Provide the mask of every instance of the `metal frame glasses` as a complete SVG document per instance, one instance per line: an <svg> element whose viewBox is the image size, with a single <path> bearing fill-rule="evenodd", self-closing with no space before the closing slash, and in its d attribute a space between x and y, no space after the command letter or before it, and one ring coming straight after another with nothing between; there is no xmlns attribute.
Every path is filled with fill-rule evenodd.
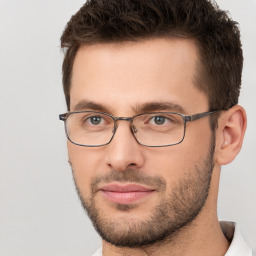
<svg viewBox="0 0 256 256"><path fill-rule="evenodd" d="M109 114L95 111L76 111L62 114L59 115L59 119L65 122L65 130L67 138L69 141L76 145L88 147L98 147L108 145L112 140L118 127L117 122L120 121L126 121L130 122L130 129L137 142L141 145L149 147L165 147L179 144L184 140L187 122L191 122L213 114L219 111L214 111L199 113L192 115L185 115L173 112L158 112L144 113L129 117L115 117ZM95 144L94 141L100 140L104 137L103 143ZM81 143L86 136L89 138L87 143ZM102 125L97 122L103 120L106 124ZM162 142L160 142L161 138L166 139L166 144ZM76 138L78 131L80 132L80 135ZM175 137L171 143L171 137L171 136ZM71 131L75 131L73 136ZM91 139L93 143L88 143ZM79 117L76 121L75 117ZM148 139L151 143L147 143ZM90 123L92 122L96 122L95 124ZM152 120L154 123L152 126ZM70 128L71 124L73 128ZM170 142L167 142L169 138Z"/></svg>

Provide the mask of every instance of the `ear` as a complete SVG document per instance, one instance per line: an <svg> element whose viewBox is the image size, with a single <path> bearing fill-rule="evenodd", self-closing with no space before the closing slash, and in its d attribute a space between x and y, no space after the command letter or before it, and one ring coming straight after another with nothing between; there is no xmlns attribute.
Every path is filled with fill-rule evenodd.
<svg viewBox="0 0 256 256"><path fill-rule="evenodd" d="M237 105L224 112L220 115L218 122L218 127L216 133L216 146L215 157L216 163L220 165L224 165L232 162L237 155L240 151L242 146L244 136L247 124L247 120L245 111L243 107Z"/></svg>

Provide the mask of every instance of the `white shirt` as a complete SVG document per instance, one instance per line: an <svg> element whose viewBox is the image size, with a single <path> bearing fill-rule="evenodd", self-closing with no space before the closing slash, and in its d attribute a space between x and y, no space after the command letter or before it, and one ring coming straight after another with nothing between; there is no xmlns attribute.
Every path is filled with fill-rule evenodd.
<svg viewBox="0 0 256 256"><path fill-rule="evenodd" d="M245 241L243 237L237 224L232 222L220 222L220 224L224 234L226 237L231 243L228 250L225 255L226 256L252 256L252 250Z"/></svg>
<svg viewBox="0 0 256 256"><path fill-rule="evenodd" d="M245 241L240 232L240 230L237 224L232 222L225 222L221 221L220 224L224 234L226 237L231 243L229 248L225 255L226 256L252 256L252 251L248 245ZM102 247L95 252L92 256L102 256Z"/></svg>

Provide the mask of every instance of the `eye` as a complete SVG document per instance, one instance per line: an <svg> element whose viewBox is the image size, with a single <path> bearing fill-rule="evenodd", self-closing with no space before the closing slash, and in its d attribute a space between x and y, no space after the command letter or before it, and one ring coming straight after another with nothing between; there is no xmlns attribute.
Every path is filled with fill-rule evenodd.
<svg viewBox="0 0 256 256"><path fill-rule="evenodd" d="M91 117L90 117L87 119L89 123L91 123L93 125L99 125L101 123L102 119L102 117L100 116L93 116Z"/></svg>
<svg viewBox="0 0 256 256"><path fill-rule="evenodd" d="M155 116L153 117L152 117L149 123L158 125L162 125L167 123L171 121L170 120L164 116Z"/></svg>

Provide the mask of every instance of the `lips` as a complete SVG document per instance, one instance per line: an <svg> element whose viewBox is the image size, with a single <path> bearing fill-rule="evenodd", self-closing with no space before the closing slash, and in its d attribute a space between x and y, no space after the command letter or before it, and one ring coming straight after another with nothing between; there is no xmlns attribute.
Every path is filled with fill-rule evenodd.
<svg viewBox="0 0 256 256"><path fill-rule="evenodd" d="M99 190L103 195L106 199L112 202L120 204L130 204L140 200L152 194L155 190L151 188L142 185L136 184L107 184L109 185L102 186Z"/></svg>

